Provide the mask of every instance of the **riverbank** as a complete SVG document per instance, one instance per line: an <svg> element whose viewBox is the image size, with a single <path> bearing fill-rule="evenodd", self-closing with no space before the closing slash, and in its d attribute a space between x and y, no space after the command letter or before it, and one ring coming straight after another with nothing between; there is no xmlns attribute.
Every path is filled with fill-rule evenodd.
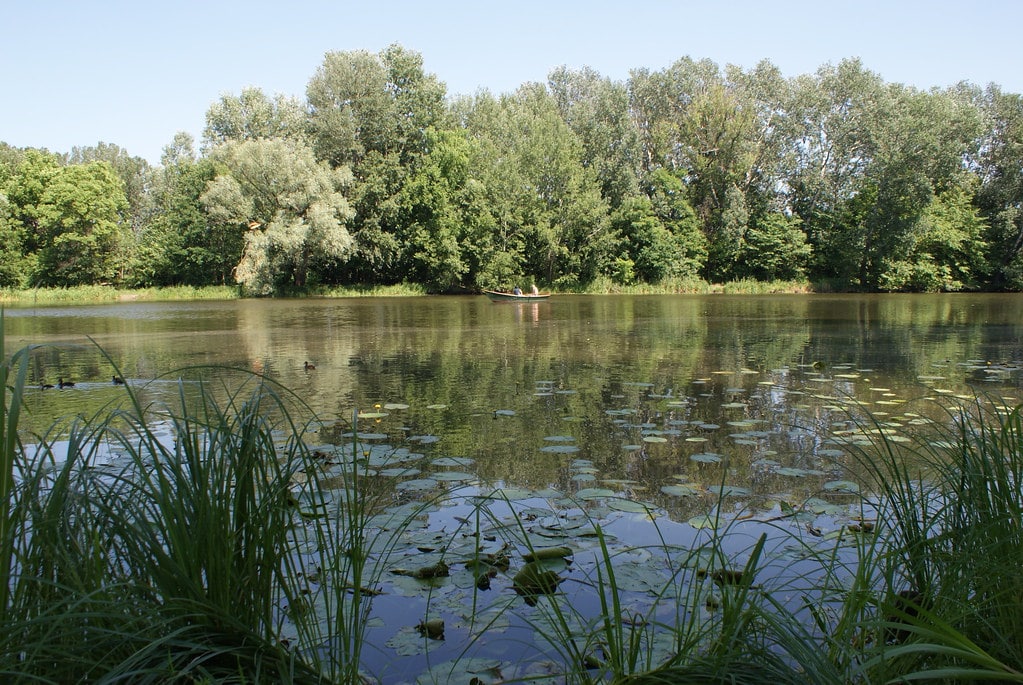
<svg viewBox="0 0 1023 685"><path fill-rule="evenodd" d="M216 286L202 287L176 286L160 288L121 289L110 286L82 286L70 288L0 289L0 304L34 305L63 304L88 304L133 301L149 302L160 301L202 301L243 299L247 296L239 286ZM645 284L626 286L600 281L583 288L564 291L573 294L657 295L674 294L807 294L833 291L828 287L804 281L777 281L765 282L748 280L717 284L695 280L672 282L655 285ZM318 289L292 293L285 297L304 298L399 297L422 296L429 294L421 286L405 284L386 286Z"/></svg>

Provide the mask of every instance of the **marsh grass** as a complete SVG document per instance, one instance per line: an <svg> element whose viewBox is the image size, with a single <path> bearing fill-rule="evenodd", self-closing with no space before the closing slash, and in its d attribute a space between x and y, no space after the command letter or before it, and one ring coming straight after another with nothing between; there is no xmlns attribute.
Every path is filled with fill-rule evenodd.
<svg viewBox="0 0 1023 685"><path fill-rule="evenodd" d="M0 677L7 682L215 682L350 683L373 680L363 669L371 607L403 535L436 500L395 509L391 492L372 476L354 415L344 442L331 450L311 449L307 427L292 417L312 414L292 393L263 377L248 374L235 386L179 383L177 397L167 406L146 405L134 389L96 414L23 443L19 431L30 349L4 356L0 371L0 503ZM591 521L595 541L583 547L593 559L567 575L557 560L535 566L519 583L536 582L530 595L485 601L475 589L470 594L470 637L458 659L470 660L477 641L502 613L515 613L544 640L558 680L571 683L793 683L1023 681L1023 418L1019 409L979 400L952 407L945 424L909 443L890 441L875 421L875 443L856 454L872 481L860 504L860 519L876 521L871 531L838 530L832 546L806 544L788 527L742 520L717 503L715 525L690 548L682 549L663 536L647 550L662 579L638 603L625 575L623 558L637 548L612 544L600 521ZM521 518L497 515L514 503L479 497L453 537L476 539L500 530L505 549L536 559L544 556ZM774 541L789 535L822 574L811 582L770 576ZM443 559L494 574L508 567L477 547L466 557L449 550ZM737 532L752 541L739 551L724 542ZM575 603L580 591L595 595L594 603Z"/></svg>
<svg viewBox="0 0 1023 685"><path fill-rule="evenodd" d="M1023 406L1010 407L980 394L975 400L947 406L948 419L929 435L919 435L908 445L889 442L883 433L871 449L859 453L860 460L873 476L882 538L871 559L875 577L881 581L877 594L875 635L879 643L864 668L886 671L892 678L908 672L913 680L948 681L972 680L1023 682L1023 547Z"/></svg>
<svg viewBox="0 0 1023 685"><path fill-rule="evenodd" d="M206 286L202 287L180 286L171 286L158 288L122 289L107 285L94 285L65 288L37 288L20 290L8 289L0 289L0 302L35 305L78 304L89 304L122 301L179 301L202 300L223 300L236 299L242 295L238 286Z"/></svg>

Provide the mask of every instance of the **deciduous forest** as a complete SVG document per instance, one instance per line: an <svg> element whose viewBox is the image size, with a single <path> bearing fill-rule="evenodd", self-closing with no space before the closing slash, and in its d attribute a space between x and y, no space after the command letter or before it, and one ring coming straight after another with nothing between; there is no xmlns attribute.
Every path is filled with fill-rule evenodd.
<svg viewBox="0 0 1023 685"><path fill-rule="evenodd" d="M555 68L544 83L525 83L512 93L450 96L440 76L425 72L421 54L395 44L380 52L329 52L309 79L304 99L249 88L210 104L201 141L181 132L166 146L158 167L109 142L61 153L0 144L0 288L63 287L104 283L126 288L237 283L249 295L288 295L335 287L413 284L431 292L468 292L528 283L565 291L650 284L671 290L695 282L801 280L823 289L869 291L1022 290L1023 286L1023 96L969 83L926 91L886 81L854 58L788 79L766 59L750 70L683 57L664 70L633 69L624 83L587 69Z"/></svg>

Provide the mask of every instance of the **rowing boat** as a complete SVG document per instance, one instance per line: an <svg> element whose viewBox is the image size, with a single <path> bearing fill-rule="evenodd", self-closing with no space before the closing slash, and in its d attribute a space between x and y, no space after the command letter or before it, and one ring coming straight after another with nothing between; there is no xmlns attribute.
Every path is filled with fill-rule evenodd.
<svg viewBox="0 0 1023 685"><path fill-rule="evenodd" d="M525 293L517 294L511 292L507 292L484 290L483 292L491 301L498 302L523 302L545 300L551 296L550 292L534 294Z"/></svg>

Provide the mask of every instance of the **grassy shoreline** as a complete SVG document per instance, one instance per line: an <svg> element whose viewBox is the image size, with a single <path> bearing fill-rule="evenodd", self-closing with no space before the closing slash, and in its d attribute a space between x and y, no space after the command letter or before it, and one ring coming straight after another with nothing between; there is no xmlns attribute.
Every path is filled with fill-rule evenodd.
<svg viewBox="0 0 1023 685"><path fill-rule="evenodd" d="M121 289L110 286L81 286L68 288L0 289L0 304L29 305L68 304L89 304L136 301L142 302L177 301L231 300L248 297L239 286L217 286L199 287L181 286L134 289ZM584 289L575 289L565 292L574 294L653 295L682 294L811 294L821 292L833 292L828 287L803 281L777 281L773 282L741 281L714 285L703 281L682 281L655 285L622 286L603 282L596 283ZM391 286L383 286L316 289L283 295L278 297L305 298L401 297L422 296L430 294L417 285L400 284Z"/></svg>

